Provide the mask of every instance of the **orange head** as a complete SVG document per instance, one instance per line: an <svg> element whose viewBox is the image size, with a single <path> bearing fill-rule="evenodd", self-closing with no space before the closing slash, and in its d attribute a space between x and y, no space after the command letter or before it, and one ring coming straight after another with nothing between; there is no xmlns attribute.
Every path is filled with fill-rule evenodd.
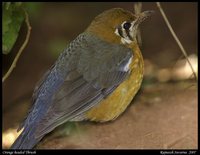
<svg viewBox="0 0 200 155"><path fill-rule="evenodd" d="M128 44L135 40L137 32L137 29L140 23L143 21L153 13L153 11L145 11L139 14L132 14L131 12L124 10L120 8L115 8L103 12L94 19L87 29L86 32L90 32L96 35L104 40L109 41L107 42L122 44L120 43L127 44Z"/></svg>

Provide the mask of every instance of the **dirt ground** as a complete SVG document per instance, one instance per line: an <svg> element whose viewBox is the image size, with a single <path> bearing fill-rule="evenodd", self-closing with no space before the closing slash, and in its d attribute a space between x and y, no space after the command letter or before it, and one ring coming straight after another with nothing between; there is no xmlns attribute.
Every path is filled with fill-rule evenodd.
<svg viewBox="0 0 200 155"><path fill-rule="evenodd" d="M195 81L187 81L165 82L151 81L149 77L145 77L142 89L134 99L130 107L116 121L101 124L97 123L84 122L76 124L72 129L73 132L68 133L68 129L63 125L47 136L40 142L37 148L42 149L92 148L149 149L197 149L197 124L197 87ZM44 4L38 17L34 19L31 18L31 24L32 28L30 40L11 76L3 83L3 102L2 106L3 112L3 134L11 129L16 129L25 116L30 106L32 93L37 82L48 68L52 65L60 51L62 51L61 45L51 54L51 45L55 42L63 41L66 45L85 29L94 17L106 9L116 7L121 7L132 11L134 3L118 3L48 3ZM143 3L143 10L155 10L156 14L141 26L142 36L142 52L145 59L155 64L158 69L167 68L172 68L182 54L172 37L157 9L155 3ZM175 31L189 54L196 53L197 49L197 3L161 3ZM9 55L3 56L3 74L7 71L12 61L24 38L22 34ZM20 32L26 34L25 24ZM3 144L2 148L8 148L10 144L6 146Z"/></svg>

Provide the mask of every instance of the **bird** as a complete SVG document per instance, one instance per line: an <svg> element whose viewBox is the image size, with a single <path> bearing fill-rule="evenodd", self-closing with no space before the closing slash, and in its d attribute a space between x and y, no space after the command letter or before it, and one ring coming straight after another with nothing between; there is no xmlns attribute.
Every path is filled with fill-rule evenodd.
<svg viewBox="0 0 200 155"><path fill-rule="evenodd" d="M53 130L60 125L66 122L91 121L99 123L113 121L125 111L140 88L143 79L144 69L144 64L143 57L137 42L136 36L139 25L154 12L152 11L145 11L138 14L134 14L127 10L120 8L112 8L96 16L87 28L72 41L68 45L62 52L55 62L39 81L33 92L32 99L32 105L27 116L23 122L19 127L17 131L23 130L22 131L13 144L10 149L33 149L42 139L45 135Z"/></svg>

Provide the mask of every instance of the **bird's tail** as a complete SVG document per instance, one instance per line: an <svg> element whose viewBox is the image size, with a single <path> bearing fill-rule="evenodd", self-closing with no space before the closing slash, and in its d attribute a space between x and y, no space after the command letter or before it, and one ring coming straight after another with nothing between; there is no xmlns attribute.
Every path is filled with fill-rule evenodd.
<svg viewBox="0 0 200 155"><path fill-rule="evenodd" d="M43 137L37 138L35 138L34 134L35 136L35 133L36 127L32 126L30 127L29 127L23 130L23 131L18 137L12 145L10 149L32 149L42 138Z"/></svg>

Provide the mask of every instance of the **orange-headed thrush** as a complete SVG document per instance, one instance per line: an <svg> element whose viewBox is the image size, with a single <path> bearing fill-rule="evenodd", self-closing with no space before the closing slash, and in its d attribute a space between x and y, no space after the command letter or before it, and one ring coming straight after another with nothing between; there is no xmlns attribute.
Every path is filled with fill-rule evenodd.
<svg viewBox="0 0 200 155"><path fill-rule="evenodd" d="M143 77L144 67L143 58L136 40L137 29L140 23L149 16L151 15L152 11L146 11L139 14L135 15L128 11L119 8L115 8L106 11L97 16L91 23L88 28L75 39L68 46L60 55L57 60L51 68L43 77L35 88L32 99L33 105L27 117L18 130L24 129L17 139L11 147L13 149L32 149L46 134L50 132L58 126L68 121L81 121L86 120L100 122L112 121L122 114L130 103L133 98L140 88Z"/></svg>

